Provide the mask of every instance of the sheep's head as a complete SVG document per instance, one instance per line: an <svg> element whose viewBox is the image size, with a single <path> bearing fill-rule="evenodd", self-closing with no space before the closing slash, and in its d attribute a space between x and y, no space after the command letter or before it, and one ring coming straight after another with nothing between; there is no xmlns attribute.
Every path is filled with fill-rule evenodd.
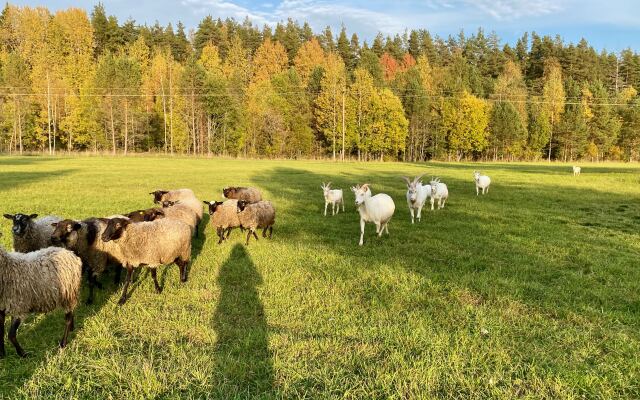
<svg viewBox="0 0 640 400"><path fill-rule="evenodd" d="M37 218L38 214L33 214L29 215L18 213L14 215L8 214L4 214L4 217L13 221L12 231L14 235L20 237L24 235L31 220Z"/></svg>
<svg viewBox="0 0 640 400"><path fill-rule="evenodd" d="M223 194L225 198L233 198L233 196L235 196L237 189L236 187L225 187L227 188L223 188Z"/></svg>
<svg viewBox="0 0 640 400"><path fill-rule="evenodd" d="M55 228L51 236L51 241L53 245L68 248L75 248L79 235L79 231L82 226L80 222L70 219L66 219L55 223L50 224Z"/></svg>
<svg viewBox="0 0 640 400"><path fill-rule="evenodd" d="M366 198L371 197L371 192L369 186L369 184L364 184L362 185L355 185L357 186L351 188L355 195L355 205L358 207L363 204Z"/></svg>
<svg viewBox="0 0 640 400"><path fill-rule="evenodd" d="M102 234L101 238L103 242L108 242L112 240L117 240L121 237L128 226L132 222L128 219L124 218L112 218L107 221L107 226Z"/></svg>
<svg viewBox="0 0 640 400"><path fill-rule="evenodd" d="M154 196L154 203L159 204L162 202L163 196L169 192L170 191L162 190L158 190L148 193Z"/></svg>
<svg viewBox="0 0 640 400"><path fill-rule="evenodd" d="M223 203L224 202L212 201L204 201L202 202L208 205L209 213L210 215L214 214L217 210Z"/></svg>
<svg viewBox="0 0 640 400"><path fill-rule="evenodd" d="M173 206L179 203L179 200L173 201L165 200L161 202L163 208L168 208Z"/></svg>
<svg viewBox="0 0 640 400"><path fill-rule="evenodd" d="M331 182L326 183L326 185L323 181L321 188L323 189L324 196L328 196L331 189Z"/></svg>
<svg viewBox="0 0 640 400"><path fill-rule="evenodd" d="M241 212L245 210L246 206L250 204L248 201L242 200L238 200L237 205L237 212Z"/></svg>
<svg viewBox="0 0 640 400"><path fill-rule="evenodd" d="M150 209L142 210L137 210L127 214L125 216L129 218L133 223L140 222L148 222L156 220L164 217L164 211L160 208L155 207Z"/></svg>

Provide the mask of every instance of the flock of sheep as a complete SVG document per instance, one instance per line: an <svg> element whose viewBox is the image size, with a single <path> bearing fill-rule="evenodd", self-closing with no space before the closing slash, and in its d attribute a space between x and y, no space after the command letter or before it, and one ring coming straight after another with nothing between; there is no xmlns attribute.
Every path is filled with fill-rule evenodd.
<svg viewBox="0 0 640 400"><path fill-rule="evenodd" d="M4 214L5 218L12 220L12 228L14 252L8 252L0 246L0 358L5 356L4 336L5 316L13 316L8 337L20 356L27 356L15 337L22 320L29 313L45 313L59 308L65 310L65 327L60 347L66 347L68 335L74 328L73 312L78 304L83 269L87 272L89 292L88 304L94 301L94 289L98 284L98 279L110 264L115 267L117 282L123 267L128 273L119 303L123 305L126 301L134 269L145 266L149 269L157 292L162 291L157 279L156 267L174 263L179 266L181 283L187 281L187 266L191 259L192 236L198 235L198 226L203 217L203 206L191 189L174 190L157 190L151 193L155 203L161 206L103 218L94 217L82 220L63 219L55 216L47 216L37 219L38 214ZM263 229L263 238L269 230L270 238L275 220L275 210L271 202L263 201L260 191L255 188L232 187L223 189L226 202L203 201L208 205L211 223L222 242L236 226L247 231L247 245L252 234L257 241L256 229Z"/></svg>
<svg viewBox="0 0 640 400"><path fill-rule="evenodd" d="M14 252L8 252L0 246L0 358L5 356L4 337L5 316L13 316L8 336L20 357L26 354L15 338L23 317L31 313L45 313L59 308L65 310L65 327L60 347L65 347L69 332L74 329L73 311L78 304L83 269L87 273L89 290L88 303L93 302L98 279L109 266L114 266L118 283L122 267L128 271L119 304L123 305L126 301L134 269L145 266L149 269L157 292L162 291L157 279L156 267L175 263L179 266L181 283L187 281L187 266L191 259L192 237L198 235L200 222L203 217L202 203L190 189L173 190L157 190L150 193L154 198L154 203L160 206L102 218L94 217L82 220L63 219L55 216L47 216L37 219L37 214L4 214L5 218L12 220L12 228ZM250 187L231 187L223 189L224 201L203 201L209 208L210 222L219 237L219 244L226 240L234 228L247 229L246 246L252 235L258 240L256 229L262 229L262 236L271 238L276 214L272 202L262 200L261 190ZM355 197L355 204L360 216L360 234L359 245L363 245L364 230L366 222L375 223L378 236L389 232L388 224L395 211L394 200L384 192L372 196L369 183L351 187ZM416 218L420 221L422 209L429 198L432 211L437 200L438 209L444 208L449 196L448 186L436 178L425 184L421 182L422 174L412 179L402 177L407 187L406 198L413 225ZM330 203L333 215L345 210L343 189L332 189L330 182L322 185L325 202L324 216ZM476 170L473 174L477 195L488 193L491 179ZM579 175L582 168L573 166L573 175Z"/></svg>

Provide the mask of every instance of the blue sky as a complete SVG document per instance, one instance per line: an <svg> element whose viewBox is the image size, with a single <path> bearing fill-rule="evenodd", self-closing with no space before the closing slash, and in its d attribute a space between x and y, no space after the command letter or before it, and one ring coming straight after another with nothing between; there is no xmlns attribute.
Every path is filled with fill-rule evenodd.
<svg viewBox="0 0 640 400"><path fill-rule="evenodd" d="M241 20L248 16L259 25L266 23L272 25L289 17L301 21L307 20L317 32L329 24L336 34L344 22L350 34L355 31L362 38L371 40L379 31L385 34L401 33L407 28L425 28L443 37L457 33L462 29L468 33L474 33L480 25L488 32L494 31L505 41L512 43L526 31L535 31L541 34L559 34L568 41L577 42L584 36L595 48L616 51L629 47L640 51L640 0L404 0L390 1L370 0L136 0L103 0L109 14L116 15L121 22L130 17L141 23L153 23L157 20L164 25L170 22L175 23L180 20L189 28L195 28L200 20L207 15L235 18ZM90 11L96 3L92 1L50 0L31 1L22 0L10 2L19 5L44 5L54 10L71 6L81 6Z"/></svg>

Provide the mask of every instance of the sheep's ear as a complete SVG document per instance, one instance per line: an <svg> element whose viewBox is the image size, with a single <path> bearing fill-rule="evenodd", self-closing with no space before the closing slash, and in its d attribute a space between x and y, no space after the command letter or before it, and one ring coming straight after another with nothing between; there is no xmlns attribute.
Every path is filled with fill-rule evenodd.
<svg viewBox="0 0 640 400"><path fill-rule="evenodd" d="M208 205L211 203L208 201L203 200L203 203Z"/></svg>
<svg viewBox="0 0 640 400"><path fill-rule="evenodd" d="M76 222L75 224L74 222L73 229L73 230L77 230L76 231L81 229L81 224Z"/></svg>
<svg viewBox="0 0 640 400"><path fill-rule="evenodd" d="M31 219L34 219L38 217L38 214L33 214L29 215L30 220Z"/></svg>
<svg viewBox="0 0 640 400"><path fill-rule="evenodd" d="M4 217L7 219L13 220L14 216L15 215L8 214L4 214Z"/></svg>
<svg viewBox="0 0 640 400"><path fill-rule="evenodd" d="M52 223L51 226L55 228L57 227L58 223L56 222L54 223Z"/></svg>

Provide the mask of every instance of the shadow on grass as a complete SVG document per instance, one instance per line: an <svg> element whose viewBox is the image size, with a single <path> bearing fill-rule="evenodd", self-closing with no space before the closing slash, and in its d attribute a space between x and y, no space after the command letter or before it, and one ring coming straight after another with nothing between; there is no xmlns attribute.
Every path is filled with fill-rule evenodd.
<svg viewBox="0 0 640 400"><path fill-rule="evenodd" d="M268 328L263 306L256 288L262 284L262 277L242 244L235 244L229 257L222 265L219 273L218 280L221 292L212 322L218 336L215 350L217 363L216 370L221 375L219 381L224 383L228 392L224 397L233 398L244 398L253 397L260 398L273 397L275 393L272 361L268 345Z"/></svg>
<svg viewBox="0 0 640 400"><path fill-rule="evenodd" d="M38 156L12 156L6 155L4 156L0 156L0 165L27 165L40 164L48 162L53 162L57 159Z"/></svg>
<svg viewBox="0 0 640 400"><path fill-rule="evenodd" d="M554 163L546 165L542 164L518 163L464 163L431 162L427 163L406 163L409 165L420 167L427 167L439 170L468 170L470 178L475 170L483 171L486 170L526 173L531 174L562 175L571 176L573 173L572 166L568 164L560 165ZM612 167L605 164L599 165L576 162L572 165L582 166L582 174L596 173L619 174L627 174L640 172L640 168L620 167Z"/></svg>
<svg viewBox="0 0 640 400"><path fill-rule="evenodd" d="M18 398L21 386L30 379L35 372L49 357L53 357L57 353L67 351L66 349L59 349L58 344L62 336L64 328L64 312L58 310L54 312L38 316L29 316L23 323L18 331L17 337L20 343L27 353L27 358L21 358L17 355L13 346L5 339L6 357L0 360L0 398ZM108 301L112 294L118 290L118 285L113 282L109 273L102 278L104 289L96 290L94 303L90 305L85 304L88 294L85 274L83 274L82 287L79 304L74 313L75 325L74 331L70 333L68 346L73 346L74 339L83 328L85 321L97 314ZM7 318L6 333L10 325L10 318Z"/></svg>
<svg viewBox="0 0 640 400"><path fill-rule="evenodd" d="M46 179L58 178L75 171L71 169L66 169L64 170L60 170L48 172L23 172L25 171L0 172L0 191L16 189L16 187L26 185Z"/></svg>

